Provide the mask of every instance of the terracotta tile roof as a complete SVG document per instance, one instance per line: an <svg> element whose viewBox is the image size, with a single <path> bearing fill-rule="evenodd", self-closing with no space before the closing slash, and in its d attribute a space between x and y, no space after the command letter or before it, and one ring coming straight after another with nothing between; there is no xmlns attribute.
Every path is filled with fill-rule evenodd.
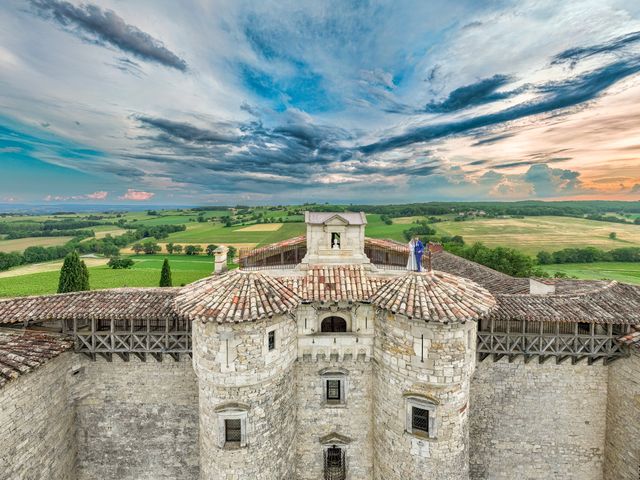
<svg viewBox="0 0 640 480"><path fill-rule="evenodd" d="M300 298L292 291L276 279L254 271L247 272L235 270L225 274L206 278L185 287L175 301L176 310L185 317L192 320L224 322L229 322L233 323L257 320L289 312L300 303Z"/></svg>
<svg viewBox="0 0 640 480"><path fill-rule="evenodd" d="M640 324L640 287L612 281L606 283L596 282L591 289L585 288L585 284L575 293L560 293L545 295L520 295L503 294L495 295L499 306L491 313L492 318L502 320L510 319L515 320L544 321L577 322L609 324Z"/></svg>
<svg viewBox="0 0 640 480"><path fill-rule="evenodd" d="M633 327L631 332L617 339L619 342L630 347L640 350L640 324Z"/></svg>
<svg viewBox="0 0 640 480"><path fill-rule="evenodd" d="M487 314L496 304L494 297L485 289L470 280L437 271L429 272L410 272L395 278L384 285L371 298L372 303L384 309L413 318L427 321L452 322L475 320Z"/></svg>
<svg viewBox="0 0 640 480"><path fill-rule="evenodd" d="M176 317L172 306L173 300L179 289L165 288L122 288L114 289L100 290L53 295L22 297L0 300L0 324L8 324L22 322L34 323L51 320L78 319L145 319L149 317L157 319L168 319Z"/></svg>
<svg viewBox="0 0 640 480"><path fill-rule="evenodd" d="M280 281L305 301L309 302L316 301L368 301L375 292L388 281L388 279L372 275L359 265L347 265L325 266L318 265L310 267L303 275L295 276L280 277Z"/></svg>
<svg viewBox="0 0 640 480"><path fill-rule="evenodd" d="M527 293L529 290L529 278L517 278L497 271L485 266L444 251L442 251L433 255L432 262L432 267L436 270L442 271L469 279L477 283L493 293Z"/></svg>
<svg viewBox="0 0 640 480"><path fill-rule="evenodd" d="M67 338L29 330L15 331L1 330L0 335L0 388L12 380L33 370L63 352L73 347L73 341Z"/></svg>

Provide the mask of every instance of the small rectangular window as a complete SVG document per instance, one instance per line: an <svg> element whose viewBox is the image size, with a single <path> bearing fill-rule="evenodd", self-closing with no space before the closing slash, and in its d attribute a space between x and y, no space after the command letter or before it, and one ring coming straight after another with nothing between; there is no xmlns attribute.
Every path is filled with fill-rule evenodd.
<svg viewBox="0 0 640 480"><path fill-rule="evenodd" d="M225 442L230 443L240 443L242 438L241 423L241 419L225 419Z"/></svg>
<svg viewBox="0 0 640 480"><path fill-rule="evenodd" d="M275 349L275 331L270 331L268 334L268 350L270 351Z"/></svg>
<svg viewBox="0 0 640 480"><path fill-rule="evenodd" d="M326 400L329 401L339 402L341 399L341 381L337 379L331 379L326 381L327 382L326 387Z"/></svg>
<svg viewBox="0 0 640 480"><path fill-rule="evenodd" d="M416 433L423 433L428 435L429 431L429 412L428 410L413 406L412 409L412 416L411 420L412 432Z"/></svg>

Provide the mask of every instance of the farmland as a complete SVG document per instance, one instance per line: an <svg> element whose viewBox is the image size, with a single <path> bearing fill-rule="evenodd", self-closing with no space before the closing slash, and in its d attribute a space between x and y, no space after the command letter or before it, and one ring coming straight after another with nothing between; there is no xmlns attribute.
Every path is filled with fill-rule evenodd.
<svg viewBox="0 0 640 480"><path fill-rule="evenodd" d="M534 216L536 217L484 219L480 218L466 221L446 221L434 225L438 233L448 235L461 235L467 243L482 242L491 247L500 246L512 247L532 256L541 250L554 251L566 248L577 248L591 246L607 250L628 246L640 246L640 225L607 223L577 218L549 216ZM608 237L611 232L616 232L617 239L613 240Z"/></svg>
<svg viewBox="0 0 640 480"><path fill-rule="evenodd" d="M23 238L8 240L0 240L0 252L12 252L16 251L21 252L31 246L40 246L45 247L62 245L69 241L72 237L26 237L28 238Z"/></svg>
<svg viewBox="0 0 640 480"><path fill-rule="evenodd" d="M247 231L246 227L240 226L226 227L218 223L205 222L207 223L193 223L187 225L187 230L170 234L166 241L171 242L185 244L253 244L258 246L276 242L299 235L304 234L305 230L304 224L300 223L286 223L276 230L251 230ZM263 226L263 224L257 224L254 228Z"/></svg>
<svg viewBox="0 0 640 480"><path fill-rule="evenodd" d="M254 248L304 234L303 213L307 206L288 207L240 207L225 209L182 209L100 213L96 214L28 215L13 215L0 218L0 225L5 224L4 234L20 229L37 232L46 236L0 240L0 252L20 252L31 246L69 245L70 236L47 237L46 228L93 230L95 237L84 238L79 245L89 246L108 236L116 237L137 229L164 226L185 226L183 231L168 231L160 238L134 236L117 245L121 254L130 256L137 262L130 270L111 270L105 265L108 259L100 255L100 250L84 250L85 253L97 252L96 258L85 258L91 273L91 288L104 288L120 286L156 286L167 243L205 247L210 244L234 246L239 249ZM429 223L436 231L436 237L461 235L468 246L479 241L490 247L503 246L513 248L534 257L539 250L556 251L564 248L592 246L607 250L630 246L640 246L640 226L632 223L639 213L598 212L622 219L628 223L613 223L576 217L548 216L466 215L464 221L454 221L460 215L448 208L439 213L431 212L428 216L410 213L416 208L382 207L379 212L389 208L398 208L404 216L382 215L374 211L367 214L366 236L376 238L387 238L405 242L404 231L434 216L440 221ZM56 290L58 272L62 262L61 257L54 257L49 261L19 265L0 273L0 296L50 293ZM543 268L550 273L560 272L583 278L613 278L636 283L640 274L636 263L608 263L547 265ZM212 258L204 255L170 255L175 285L191 282L209 274L212 268ZM132 245L155 240L161 248L161 255L133 255ZM615 239L610 238L611 231L616 233Z"/></svg>
<svg viewBox="0 0 640 480"><path fill-rule="evenodd" d="M162 255L146 256L130 256L136 262L131 269L113 270L105 265L89 267L91 289L97 289L123 287L149 287L158 286L161 268L164 258L169 258L172 272L173 285L177 286L190 283L211 274L213 267L212 257L200 256L178 256ZM55 293L57 288L59 273L57 269L53 271L20 275L10 278L0 278L0 297L46 294Z"/></svg>
<svg viewBox="0 0 640 480"><path fill-rule="evenodd" d="M640 284L640 264L636 263L616 262L598 262L586 264L567 264L547 265L542 268L552 275L558 272L564 273L570 277L574 276L583 279L597 280L604 279L616 280L622 282Z"/></svg>

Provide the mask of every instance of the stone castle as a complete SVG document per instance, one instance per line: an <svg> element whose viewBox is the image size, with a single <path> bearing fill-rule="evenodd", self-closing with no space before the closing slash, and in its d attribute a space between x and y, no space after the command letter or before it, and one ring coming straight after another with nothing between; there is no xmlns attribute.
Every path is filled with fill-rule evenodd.
<svg viewBox="0 0 640 480"><path fill-rule="evenodd" d="M226 272L226 248L217 250L215 274L182 288L130 288L0 300L0 479L413 480L510 480L514 479L637 480L640 473L640 287L606 281L544 280L513 278L430 246L421 273L403 270L409 250L401 243L365 238L366 217L361 213L306 213L307 234L240 255L241 269Z"/></svg>

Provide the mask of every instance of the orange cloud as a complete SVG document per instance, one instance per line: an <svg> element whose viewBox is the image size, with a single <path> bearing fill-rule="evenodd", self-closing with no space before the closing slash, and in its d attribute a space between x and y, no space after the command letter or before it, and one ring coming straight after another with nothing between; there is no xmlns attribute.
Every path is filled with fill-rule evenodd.
<svg viewBox="0 0 640 480"><path fill-rule="evenodd" d="M118 198L122 200L141 201L145 201L150 199L156 194L152 192L138 191L132 189L128 189L126 193Z"/></svg>
<svg viewBox="0 0 640 480"><path fill-rule="evenodd" d="M66 196L64 195L48 195L44 197L44 200L48 202L53 201L66 201L75 200L73 201L82 200L104 200L108 197L108 192L104 191L97 191L89 194L73 195Z"/></svg>
<svg viewBox="0 0 640 480"><path fill-rule="evenodd" d="M107 198L108 194L108 192L104 191L98 191L87 195L85 196L89 199L99 200L103 200Z"/></svg>

